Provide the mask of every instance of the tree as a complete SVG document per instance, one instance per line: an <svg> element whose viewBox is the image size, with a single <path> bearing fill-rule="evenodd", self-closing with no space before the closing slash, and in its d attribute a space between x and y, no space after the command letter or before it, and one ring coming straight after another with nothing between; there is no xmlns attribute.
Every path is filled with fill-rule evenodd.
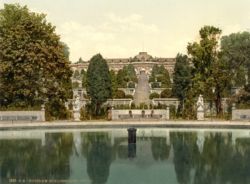
<svg viewBox="0 0 250 184"><path fill-rule="evenodd" d="M250 45L250 33L248 32L243 32L241 33L234 33L227 36L223 36L221 40L221 44L222 58L227 64L228 65L232 80L232 85L241 87L242 86L246 83L246 79L245 77L247 73L248 75L248 82L250 82L250 55L249 51Z"/></svg>
<svg viewBox="0 0 250 184"><path fill-rule="evenodd" d="M166 88L167 88L171 87L171 83L170 78L168 71L163 65L159 66L158 65L154 65L152 69L152 71L151 75L149 79L149 82L153 82L158 81L156 82L161 82L161 87Z"/></svg>
<svg viewBox="0 0 250 184"><path fill-rule="evenodd" d="M200 38L201 38L199 42L189 43L187 49L188 49L188 53L191 57L191 60L193 64L193 68L192 75L193 73L192 82L192 87L190 93L192 93L192 96L198 96L199 94L203 94L205 98L212 99L210 100L215 100L216 106L217 116L222 112L222 107L221 103L223 90L225 89L225 84L227 83L225 74L225 66L219 58L219 52L218 47L219 47L218 43L221 32L221 29L211 26L204 26L200 31Z"/></svg>
<svg viewBox="0 0 250 184"><path fill-rule="evenodd" d="M112 95L114 99L115 93L116 93L118 89L117 78L116 74L114 70L110 70L110 75L112 86Z"/></svg>
<svg viewBox="0 0 250 184"><path fill-rule="evenodd" d="M100 55L102 54L97 54L91 58L87 72L87 86L86 91L87 89L87 94L89 95L91 100L91 104L94 110L94 115L100 115L100 113L101 105L105 102L112 96L112 87L109 70L106 60Z"/></svg>
<svg viewBox="0 0 250 184"><path fill-rule="evenodd" d="M124 66L123 69L119 70L117 74L117 81L118 87L124 88L127 87L127 83L130 82L136 83L138 81L135 70L134 66L131 64L127 65L129 66Z"/></svg>
<svg viewBox="0 0 250 184"><path fill-rule="evenodd" d="M172 93L171 89L167 88L168 89L163 90L160 95L161 98L171 98L172 97Z"/></svg>
<svg viewBox="0 0 250 184"><path fill-rule="evenodd" d="M21 6L17 4L5 4L4 8L0 10L0 104L6 107L19 107L23 108L40 106L46 98L49 101L53 99L58 99L58 104L63 104L67 98L71 98L72 94L71 78L72 74L66 51L66 45L60 42L60 38L55 32L55 27L46 21L46 16L43 14L39 14L32 12L25 6Z"/></svg>
<svg viewBox="0 0 250 184"><path fill-rule="evenodd" d="M180 100L180 111L182 108L184 99L186 98L188 88L191 83L191 67L190 67L188 58L186 55L178 54L177 53L176 60L173 76L173 82L172 95L176 97Z"/></svg>
<svg viewBox="0 0 250 184"><path fill-rule="evenodd" d="M124 91L120 90L116 90L114 94L113 93L114 98L119 99L125 98L125 94Z"/></svg>
<svg viewBox="0 0 250 184"><path fill-rule="evenodd" d="M76 62L79 63L83 63L84 62L82 58L80 57L78 61Z"/></svg>

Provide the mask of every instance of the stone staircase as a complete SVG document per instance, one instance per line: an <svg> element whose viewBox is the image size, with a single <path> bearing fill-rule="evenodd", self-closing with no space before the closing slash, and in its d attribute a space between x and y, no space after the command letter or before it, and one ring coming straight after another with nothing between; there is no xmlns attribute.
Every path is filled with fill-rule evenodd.
<svg viewBox="0 0 250 184"><path fill-rule="evenodd" d="M150 104L150 100L149 97L150 93L150 89L147 75L144 72L140 74L138 78L138 84L135 90L134 101L136 106L138 106L142 103L144 103L148 105Z"/></svg>

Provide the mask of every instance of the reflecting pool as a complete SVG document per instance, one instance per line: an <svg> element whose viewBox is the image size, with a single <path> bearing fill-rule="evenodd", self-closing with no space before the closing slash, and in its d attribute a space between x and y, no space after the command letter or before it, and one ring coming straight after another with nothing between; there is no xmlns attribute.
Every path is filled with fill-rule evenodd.
<svg viewBox="0 0 250 184"><path fill-rule="evenodd" d="M250 130L211 130L199 129L195 130L167 129L158 128L160 129L137 129L136 134L136 143L129 143L128 133L127 129L122 129L58 130L0 131L0 184L15 183L36 184L40 183L87 184L161 184L165 183L174 184L250 184Z"/></svg>

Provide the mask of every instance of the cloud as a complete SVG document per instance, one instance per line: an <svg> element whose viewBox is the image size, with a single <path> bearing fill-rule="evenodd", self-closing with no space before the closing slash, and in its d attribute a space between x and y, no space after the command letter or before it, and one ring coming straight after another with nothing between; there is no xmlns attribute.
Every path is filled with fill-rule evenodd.
<svg viewBox="0 0 250 184"><path fill-rule="evenodd" d="M142 48L144 40L150 43L155 39L159 38L160 31L157 26L153 24L149 24L145 23L143 17L138 14L133 14L123 17L117 15L113 13L110 13L103 17L102 23L98 25L90 24L86 25L75 21L65 22L60 26L58 27L57 31L61 36L62 40L70 47L70 51L71 55L70 57L73 62L77 61L79 57L83 57L86 61L93 55L100 52L106 57L129 57L134 55L138 52L138 48Z"/></svg>

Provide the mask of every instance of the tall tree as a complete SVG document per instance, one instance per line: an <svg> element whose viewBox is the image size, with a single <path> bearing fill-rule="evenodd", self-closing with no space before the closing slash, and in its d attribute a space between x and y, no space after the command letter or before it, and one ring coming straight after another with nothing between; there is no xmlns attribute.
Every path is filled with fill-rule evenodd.
<svg viewBox="0 0 250 184"><path fill-rule="evenodd" d="M94 112L94 115L100 115L100 113L101 105L105 102L112 96L112 87L109 70L106 60L100 55L102 54L97 54L91 58L90 63L88 67L87 74L87 94L90 96L91 100L91 104L93 108Z"/></svg>
<svg viewBox="0 0 250 184"><path fill-rule="evenodd" d="M215 100L217 113L219 115L222 111L222 107L221 103L222 97L222 93L225 88L226 79L222 84L220 80L225 79L225 72L220 71L224 71L225 65L219 59L219 47L218 42L220 37L221 31L220 29L212 26L204 26L200 31L200 42L189 43L187 49L188 49L188 53L191 57L191 60L193 64L193 71L192 86L191 90L193 96L198 96L199 94L203 94L205 98L212 99L210 100Z"/></svg>
<svg viewBox="0 0 250 184"><path fill-rule="evenodd" d="M180 106L182 109L184 99L186 98L188 88L191 83L191 68L190 66L188 57L186 55L178 54L177 53L176 60L173 76L173 82L172 95L176 97L180 100L181 104Z"/></svg>
<svg viewBox="0 0 250 184"><path fill-rule="evenodd" d="M113 98L116 93L118 89L117 79L116 74L114 70L111 70L110 73L110 77L112 85L112 94Z"/></svg>
<svg viewBox="0 0 250 184"><path fill-rule="evenodd" d="M56 97L58 100L58 104L63 104L64 101L72 95L71 86L71 77L72 73L66 52L65 53L66 46L60 42L60 37L55 32L55 27L46 21L46 16L43 14L39 14L32 12L25 6L9 4L5 4L3 9L0 10L0 92L0 101L1 105L19 107L23 108L30 107L39 106L43 103L44 99L48 99L48 102Z"/></svg>

